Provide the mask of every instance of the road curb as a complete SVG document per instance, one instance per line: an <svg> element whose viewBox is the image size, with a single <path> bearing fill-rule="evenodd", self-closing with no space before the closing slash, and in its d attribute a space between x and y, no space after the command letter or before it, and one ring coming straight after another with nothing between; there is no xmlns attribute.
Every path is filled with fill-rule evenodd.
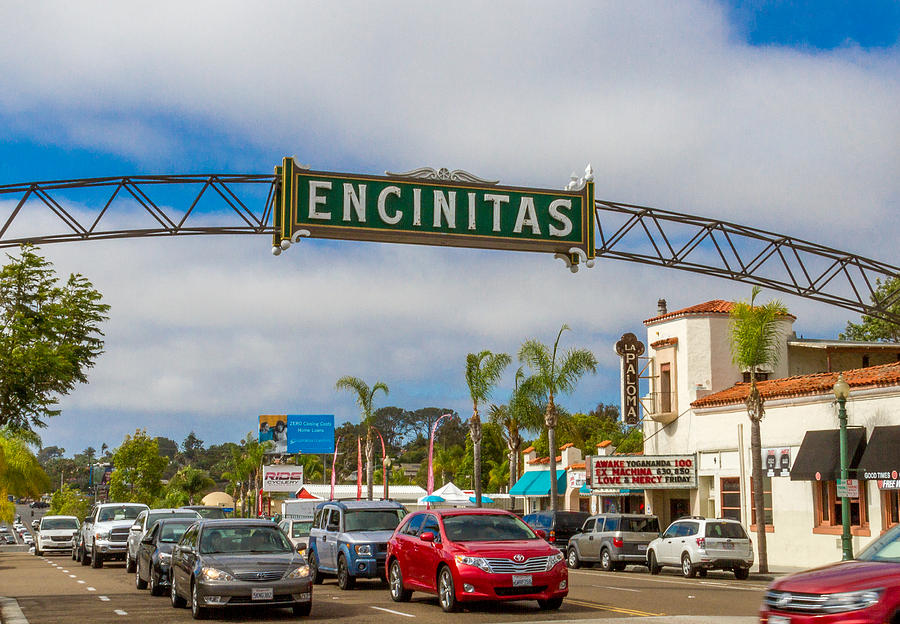
<svg viewBox="0 0 900 624"><path fill-rule="evenodd" d="M16 600L12 598L0 597L0 621L4 624L28 624L28 620L24 615Z"/></svg>

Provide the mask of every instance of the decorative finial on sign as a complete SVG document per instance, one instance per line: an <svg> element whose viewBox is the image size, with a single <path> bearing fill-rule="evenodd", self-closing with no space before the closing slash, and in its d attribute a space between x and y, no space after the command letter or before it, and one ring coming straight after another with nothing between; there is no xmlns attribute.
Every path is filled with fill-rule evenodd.
<svg viewBox="0 0 900 624"><path fill-rule="evenodd" d="M295 243L299 242L300 237L309 237L312 233L308 230L304 229L300 229L293 234L292 239L282 239L279 245L272 246L272 254L277 257L281 255L282 252L287 250Z"/></svg>
<svg viewBox="0 0 900 624"><path fill-rule="evenodd" d="M577 191L583 189L588 182L593 182L594 178L594 173L591 165L589 162L585 169L585 175L579 178L577 174L573 171L570 177L570 180L565 187L565 190L570 191Z"/></svg>
<svg viewBox="0 0 900 624"><path fill-rule="evenodd" d="M393 177L459 182L465 182L479 184L497 185L500 180L489 180L483 179L461 169L451 170L445 167L436 170L430 167L421 167L410 171L401 173L385 171L385 175Z"/></svg>

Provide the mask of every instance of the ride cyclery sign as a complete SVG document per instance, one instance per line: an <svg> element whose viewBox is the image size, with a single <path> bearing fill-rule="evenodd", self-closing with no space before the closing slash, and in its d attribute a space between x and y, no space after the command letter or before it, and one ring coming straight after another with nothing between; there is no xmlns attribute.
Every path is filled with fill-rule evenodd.
<svg viewBox="0 0 900 624"><path fill-rule="evenodd" d="M295 492L303 486L303 466L287 465L265 465L263 468L263 485L262 490L266 492Z"/></svg>
<svg viewBox="0 0 900 624"><path fill-rule="evenodd" d="M629 489L633 488L648 489L697 488L697 464L695 455L641 456L590 456L586 457L587 480L589 489Z"/></svg>
<svg viewBox="0 0 900 624"><path fill-rule="evenodd" d="M424 178L406 174L372 176L314 171L300 167L290 158L285 158L281 167L275 167L280 186L275 194L274 225L274 251L284 250L303 236L323 238L493 249L562 253L576 262L592 260L595 254L594 239L593 180L590 174L576 191L502 186L461 172Z"/></svg>

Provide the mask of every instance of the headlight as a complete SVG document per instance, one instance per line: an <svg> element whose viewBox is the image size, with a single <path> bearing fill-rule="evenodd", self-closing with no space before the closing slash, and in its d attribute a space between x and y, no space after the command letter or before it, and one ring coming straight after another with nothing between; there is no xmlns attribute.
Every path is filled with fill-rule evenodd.
<svg viewBox="0 0 900 624"><path fill-rule="evenodd" d="M233 581L234 579L232 575L224 571L210 567L203 567L201 571L201 577L207 580L222 581Z"/></svg>
<svg viewBox="0 0 900 624"><path fill-rule="evenodd" d="M161 552L158 555L159 562L162 563L169 563L171 559L171 553Z"/></svg>
<svg viewBox="0 0 900 624"><path fill-rule="evenodd" d="M372 556L372 546L368 544L363 545L355 545L355 551L358 556Z"/></svg>
<svg viewBox="0 0 900 624"><path fill-rule="evenodd" d="M486 572L490 573L492 571L487 561L481 557L474 557L458 555L454 558L459 566L459 564L476 567Z"/></svg>
<svg viewBox="0 0 900 624"><path fill-rule="evenodd" d="M872 606L878 603L884 591L882 588L840 593L826 595L822 608L826 613L834 613L851 611L864 609Z"/></svg>
<svg viewBox="0 0 900 624"><path fill-rule="evenodd" d="M285 579L294 579L307 578L309 575L309 566L305 565L297 568L288 573L285 577Z"/></svg>
<svg viewBox="0 0 900 624"><path fill-rule="evenodd" d="M564 555L560 552L556 552L558 553L552 555L548 558L547 565L547 570L551 569L564 560Z"/></svg>
<svg viewBox="0 0 900 624"><path fill-rule="evenodd" d="M104 540L108 539L109 535L109 530L100 530L95 533L95 538L100 540Z"/></svg>

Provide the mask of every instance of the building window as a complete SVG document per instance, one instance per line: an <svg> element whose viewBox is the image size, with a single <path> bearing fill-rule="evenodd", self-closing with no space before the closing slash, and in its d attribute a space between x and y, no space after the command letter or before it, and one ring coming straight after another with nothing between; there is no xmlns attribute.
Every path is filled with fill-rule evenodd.
<svg viewBox="0 0 900 624"><path fill-rule="evenodd" d="M761 372L757 371L756 376L756 381L765 381L769 379L770 373L768 372ZM743 382L748 384L751 380L749 371L743 373Z"/></svg>
<svg viewBox="0 0 900 624"><path fill-rule="evenodd" d="M672 411L671 390L671 365L668 363L660 365L660 413L668 413Z"/></svg>
<svg viewBox="0 0 900 624"><path fill-rule="evenodd" d="M883 490L881 493L881 504L883 517L882 520L882 530L884 531L900 523L900 505L898 505L900 497L900 491L896 490Z"/></svg>
<svg viewBox="0 0 900 624"><path fill-rule="evenodd" d="M772 503L772 479L767 476L763 476L763 501L766 529L769 533L774 530ZM755 484L751 477L751 497L750 501L751 515L751 530L756 530L756 512L754 500L755 492Z"/></svg>
<svg viewBox="0 0 900 624"><path fill-rule="evenodd" d="M720 478L721 504L721 516L725 518L741 521L741 503L740 478Z"/></svg>
<svg viewBox="0 0 900 624"><path fill-rule="evenodd" d="M813 483L814 505L816 512L813 533L842 534L842 499L837 496L836 481L818 481ZM860 497L849 499L851 532L853 535L866 536L870 535L867 513L866 492L866 481L859 481Z"/></svg>

